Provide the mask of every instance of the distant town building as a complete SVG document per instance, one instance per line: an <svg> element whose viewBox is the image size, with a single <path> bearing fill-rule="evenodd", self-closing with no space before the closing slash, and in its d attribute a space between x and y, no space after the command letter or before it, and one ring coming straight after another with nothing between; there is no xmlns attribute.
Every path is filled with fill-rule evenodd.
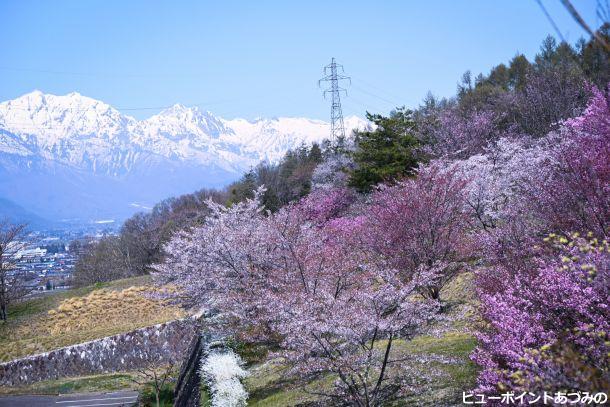
<svg viewBox="0 0 610 407"><path fill-rule="evenodd" d="M22 262L28 262L32 263L37 262L42 262L47 253L47 250L39 247L35 247L37 248L32 248L20 250L14 256L17 261Z"/></svg>

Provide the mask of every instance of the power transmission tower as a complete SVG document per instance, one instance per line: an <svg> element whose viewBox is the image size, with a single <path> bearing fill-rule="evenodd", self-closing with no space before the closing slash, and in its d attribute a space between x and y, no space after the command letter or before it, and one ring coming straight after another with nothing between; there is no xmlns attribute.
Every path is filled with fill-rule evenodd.
<svg viewBox="0 0 610 407"><path fill-rule="evenodd" d="M343 140L345 137L345 132L340 97L340 92L344 92L347 97L347 91L339 86L339 81L347 79L351 85L351 78L343 75L344 71L343 66L335 62L335 58L332 58L331 63L324 67L324 77L319 80L318 84L320 87L322 82L330 82L330 87L323 91L324 99L329 92L331 95L331 142L335 142L338 140ZM342 73L337 73L339 68Z"/></svg>

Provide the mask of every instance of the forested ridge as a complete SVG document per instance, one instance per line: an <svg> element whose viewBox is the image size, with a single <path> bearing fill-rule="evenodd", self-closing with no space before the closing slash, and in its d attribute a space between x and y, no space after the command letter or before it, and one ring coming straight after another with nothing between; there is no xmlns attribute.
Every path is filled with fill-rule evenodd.
<svg viewBox="0 0 610 407"><path fill-rule="evenodd" d="M85 246L75 274L75 283L82 285L151 272L158 283L177 285L183 303L218 314L219 328L245 343L266 343L286 359L291 374L306 379L332 374L335 384L323 397L362 406L380 405L406 395L410 388L400 373L409 362L392 359L394 342L411 340L430 324L445 317L446 305L442 289L462 273L473 273L479 323L475 326L477 346L471 357L479 367L476 392L493 396L507 390L514 392L599 391L610 388L609 340L610 254L608 239L610 216L610 53L598 40L582 41L573 46L548 37L533 61L520 54L483 75L464 74L454 97L440 99L429 94L417 109L398 107L387 116L369 113L371 127L350 137L292 150L277 164L262 163L223 190L203 190L161 202L149 213L138 214L126 221L119 234ZM610 25L601 28L597 34L610 43Z"/></svg>

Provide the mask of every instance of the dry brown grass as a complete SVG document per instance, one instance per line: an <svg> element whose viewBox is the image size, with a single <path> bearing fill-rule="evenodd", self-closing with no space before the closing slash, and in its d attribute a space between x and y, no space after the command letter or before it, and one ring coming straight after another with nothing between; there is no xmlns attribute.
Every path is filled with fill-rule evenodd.
<svg viewBox="0 0 610 407"><path fill-rule="evenodd" d="M104 289L96 290L84 297L77 297L65 300L55 309L48 311L48 317L43 319L40 324L41 330L45 331L52 335L82 331L88 331L106 328L111 329L118 327L131 328L134 323L140 324L145 320L149 325L183 317L183 311L164 302L150 297L153 292L152 287L141 286L132 287L119 291L113 291Z"/></svg>
<svg viewBox="0 0 610 407"><path fill-rule="evenodd" d="M97 289L83 295L67 298L53 304L51 308L13 322L11 327L3 332L0 338L0 361L5 361L31 354L47 351L65 346L112 335L184 317L186 313L180 308L152 296L155 289L148 285L139 285L126 288L122 286Z"/></svg>

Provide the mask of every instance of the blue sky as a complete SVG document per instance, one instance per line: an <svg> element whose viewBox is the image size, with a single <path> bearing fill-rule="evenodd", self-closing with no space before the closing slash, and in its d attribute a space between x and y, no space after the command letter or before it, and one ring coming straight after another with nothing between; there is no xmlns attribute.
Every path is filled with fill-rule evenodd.
<svg viewBox="0 0 610 407"><path fill-rule="evenodd" d="M344 113L363 115L364 111L387 112L395 105L417 106L428 91L438 96L451 96L463 71L486 72L496 63L509 61L518 51L532 58L547 34L555 33L535 0L520 0L332 1L125 1L97 0L63 1L0 0L0 100L11 99L35 89L54 94L63 94L75 91L104 101L137 118L145 118L174 103L195 104L224 117L246 117L303 116L328 119L329 107L316 83L323 67L333 56L344 65L353 82L344 101ZM542 0L566 39L572 43L585 34L574 22L558 0ZM595 0L572 0L590 26L600 26L595 14Z"/></svg>

